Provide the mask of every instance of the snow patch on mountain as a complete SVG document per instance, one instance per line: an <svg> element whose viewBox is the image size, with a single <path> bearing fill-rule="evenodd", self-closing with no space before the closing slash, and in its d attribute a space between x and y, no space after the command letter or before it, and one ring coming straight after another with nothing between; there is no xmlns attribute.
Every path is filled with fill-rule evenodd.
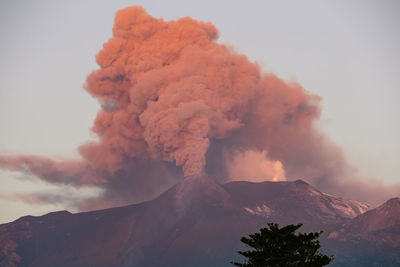
<svg viewBox="0 0 400 267"><path fill-rule="evenodd" d="M248 212L253 215L256 215L266 217L266 218L271 217L272 211L272 209L267 206L266 203L261 204L263 205L257 205L256 207L252 208L245 207L244 209Z"/></svg>

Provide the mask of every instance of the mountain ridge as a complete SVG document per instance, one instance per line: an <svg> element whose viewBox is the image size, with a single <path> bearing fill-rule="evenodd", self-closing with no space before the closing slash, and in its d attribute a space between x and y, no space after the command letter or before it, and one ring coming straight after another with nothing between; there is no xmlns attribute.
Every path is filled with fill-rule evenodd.
<svg viewBox="0 0 400 267"><path fill-rule="evenodd" d="M257 231L268 222L287 223L304 222L303 231L333 230L349 221L369 206L364 203L339 198L322 193L304 181L251 183L247 182L232 182L220 185L206 176L198 176L185 178L153 200L132 205L101 210L73 214L66 211L53 212L43 216L24 216L13 222L0 225L0 263L9 261L6 266L85 266L89 265L106 266L228 266L231 260L241 260L236 251L244 248L239 240L241 236ZM352 212L343 212L343 206Z"/></svg>
<svg viewBox="0 0 400 267"><path fill-rule="evenodd" d="M381 205L364 213L359 215L345 223L330 233L324 241L324 245L330 248L333 253L338 256L331 266L351 266L355 267L370 266L400 266L400 198L392 198Z"/></svg>

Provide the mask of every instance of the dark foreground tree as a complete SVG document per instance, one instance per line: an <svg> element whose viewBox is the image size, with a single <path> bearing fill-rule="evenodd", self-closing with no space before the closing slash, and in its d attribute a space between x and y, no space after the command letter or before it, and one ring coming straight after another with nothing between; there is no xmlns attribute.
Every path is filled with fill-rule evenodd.
<svg viewBox="0 0 400 267"><path fill-rule="evenodd" d="M237 252L248 259L243 263L231 262L234 266L255 266L260 267L268 266L281 267L285 266L308 267L316 267L328 265L333 260L333 256L329 256L322 254L318 251L320 244L318 238L322 232L300 233L295 233L302 225L301 223L294 225L289 225L279 228L278 224L272 223L268 223L268 228L261 228L259 233L251 234L247 237L242 237L241 242L245 243L247 248L248 247L254 248L252 250L244 251L239 251Z"/></svg>

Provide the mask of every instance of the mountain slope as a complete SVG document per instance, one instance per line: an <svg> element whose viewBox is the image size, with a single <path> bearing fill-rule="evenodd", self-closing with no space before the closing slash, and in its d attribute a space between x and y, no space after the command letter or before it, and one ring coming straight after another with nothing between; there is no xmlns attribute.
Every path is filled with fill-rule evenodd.
<svg viewBox="0 0 400 267"><path fill-rule="evenodd" d="M326 244L340 255L342 259L336 262L337 266L347 266L346 262L353 262L353 264L348 266L363 266L366 264L375 264L375 266L400 266L400 198L392 198L380 206L356 217L344 224L337 230L330 233Z"/></svg>
<svg viewBox="0 0 400 267"><path fill-rule="evenodd" d="M184 266L190 261L193 266L218 266L222 263L228 263L225 257L240 248L239 239L242 234L256 230L263 224L263 220L254 216L250 218L245 210L236 206L226 191L212 180L204 177L190 177L185 179L153 201L143 203L136 205L84 213L72 214L65 212L58 212L38 217L26 216L12 223L0 225L0 243L2 248L11 243L18 245L14 251L10 251L3 258L18 259L12 256L15 251L21 258L18 266L86 266L90 265L107 266ZM223 243L215 243L215 238Z"/></svg>
<svg viewBox="0 0 400 267"><path fill-rule="evenodd" d="M332 229L368 208L366 204L342 199L324 194L302 181L290 182L268 182L260 183L236 182L220 185L207 177L197 176L186 178L154 200L135 205L83 213L72 214L65 211L52 213L37 217L27 216L7 224L0 225L0 266L11 266L15 263L19 266L230 266L229 260L241 260L236 251L243 248L240 241L241 236L257 231L269 221L285 223L303 222L306 229Z"/></svg>
<svg viewBox="0 0 400 267"><path fill-rule="evenodd" d="M265 182L261 183L239 182L231 182L222 186L250 213L267 217L284 224L298 222L304 223L304 229L315 230L320 230L321 225L324 229L328 226L344 223L347 220L363 213L371 207L368 204L336 197L320 192L310 185L300 179L294 182Z"/></svg>
<svg viewBox="0 0 400 267"><path fill-rule="evenodd" d="M341 229L330 234L330 239L337 239L345 241L347 239L353 239L364 240L372 242L382 242L394 246L400 246L400 198L392 198L380 206L365 213L360 215L343 225Z"/></svg>

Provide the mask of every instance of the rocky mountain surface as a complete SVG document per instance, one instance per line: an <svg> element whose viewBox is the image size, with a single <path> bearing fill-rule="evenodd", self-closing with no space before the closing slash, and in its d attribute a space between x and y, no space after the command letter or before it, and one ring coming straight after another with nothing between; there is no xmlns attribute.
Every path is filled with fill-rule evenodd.
<svg viewBox="0 0 400 267"><path fill-rule="evenodd" d="M257 231L268 222L277 222L281 224L302 222L304 226L301 231L315 231L324 230L329 234L350 227L352 221L370 208L367 204L328 195L320 192L308 184L300 180L293 182L265 182L261 183L233 182L221 185L206 177L197 176L186 178L153 200L134 205L103 210L72 214L66 211L55 212L40 217L26 216L13 222L0 225L0 266L230 266L230 260L243 260L236 252L243 247L240 241L240 237ZM337 238L326 239L327 244L332 246L332 251L339 251L341 241ZM390 229L398 227L384 224Z"/></svg>

